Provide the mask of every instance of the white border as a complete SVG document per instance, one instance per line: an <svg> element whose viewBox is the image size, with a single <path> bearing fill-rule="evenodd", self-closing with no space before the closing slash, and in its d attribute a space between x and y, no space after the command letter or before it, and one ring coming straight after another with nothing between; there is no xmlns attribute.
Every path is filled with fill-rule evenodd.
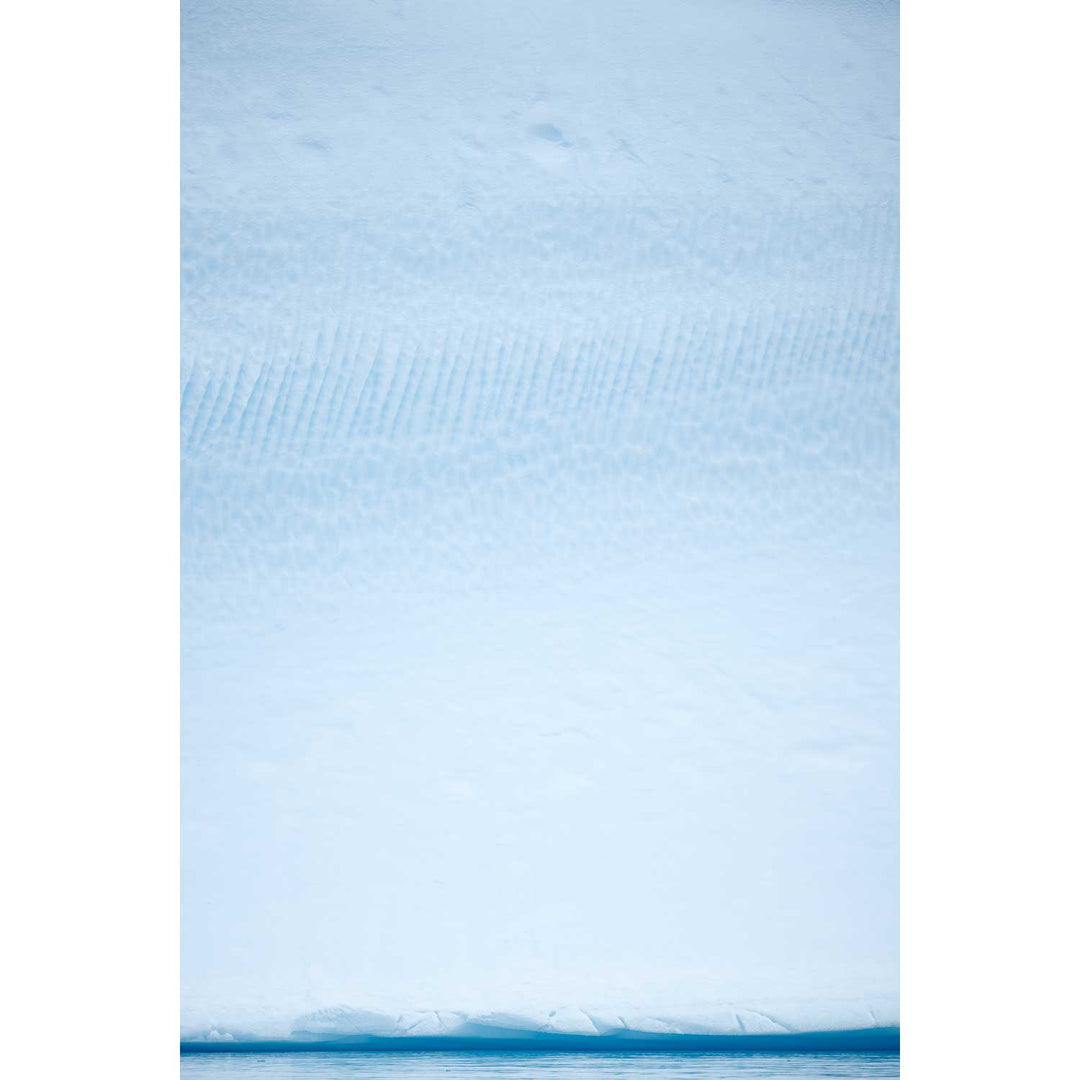
<svg viewBox="0 0 1080 1080"><path fill-rule="evenodd" d="M0 1070L11 1077L162 1077L176 1073L178 954L178 229L178 32L172 4L114 2L18 4L5 9L0 55L4 110L4 345L0 432L4 470L4 603L3 756L5 1045Z"/></svg>
<svg viewBox="0 0 1080 1080"><path fill-rule="evenodd" d="M1076 996L1076 753L1077 477L1078 350L1075 333L1077 225L1075 5L943 4L905 0L902 9L902 1025L902 1063L906 1078L1062 1076L1070 1072Z"/></svg>

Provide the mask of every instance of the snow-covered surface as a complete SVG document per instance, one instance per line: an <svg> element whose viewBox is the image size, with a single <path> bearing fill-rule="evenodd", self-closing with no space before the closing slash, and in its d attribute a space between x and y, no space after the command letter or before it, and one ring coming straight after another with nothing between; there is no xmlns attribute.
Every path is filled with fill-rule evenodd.
<svg viewBox="0 0 1080 1080"><path fill-rule="evenodd" d="M183 1031L212 1039L497 1031L740 1033L894 1027L897 947L897 7L869 0L456 0L183 0Z"/></svg>

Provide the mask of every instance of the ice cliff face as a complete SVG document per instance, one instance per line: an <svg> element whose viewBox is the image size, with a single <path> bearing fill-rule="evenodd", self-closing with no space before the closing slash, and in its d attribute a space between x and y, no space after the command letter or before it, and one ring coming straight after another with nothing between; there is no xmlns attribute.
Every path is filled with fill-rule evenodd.
<svg viewBox="0 0 1080 1080"><path fill-rule="evenodd" d="M183 11L183 1023L192 1034L291 1033L375 1023L380 1031L540 1030L751 1031L764 1019L795 1031L894 1025L896 938L897 505L897 11L892 3L762 0L554 3L185 0Z"/></svg>

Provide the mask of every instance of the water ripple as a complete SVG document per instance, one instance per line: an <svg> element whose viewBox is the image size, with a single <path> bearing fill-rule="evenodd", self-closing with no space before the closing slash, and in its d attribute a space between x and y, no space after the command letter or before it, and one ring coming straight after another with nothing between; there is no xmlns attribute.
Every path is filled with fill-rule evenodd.
<svg viewBox="0 0 1080 1080"><path fill-rule="evenodd" d="M448 1080L479 1076L495 1080L576 1080L587 1077L601 1077L607 1080L645 1080L663 1076L665 1080L794 1080L825 1080L829 1078L898 1078L900 1057L894 1053L796 1053L792 1054L684 1053L642 1053L537 1054L524 1052L445 1053L431 1052L358 1053L334 1052L330 1053L222 1053L185 1055L182 1059L181 1080L235 1080L257 1075L262 1080L338 1080L391 1077L397 1080Z"/></svg>

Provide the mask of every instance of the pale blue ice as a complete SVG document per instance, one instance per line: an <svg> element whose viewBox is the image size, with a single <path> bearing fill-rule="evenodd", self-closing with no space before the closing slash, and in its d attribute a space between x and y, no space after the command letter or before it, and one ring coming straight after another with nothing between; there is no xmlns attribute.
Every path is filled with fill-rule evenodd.
<svg viewBox="0 0 1080 1080"><path fill-rule="evenodd" d="M292 0L183 0L182 245L183 1027L188 1038L451 1034L465 1024L526 1031L751 1034L893 1027L897 1022L898 406L897 5L873 0Z"/></svg>

